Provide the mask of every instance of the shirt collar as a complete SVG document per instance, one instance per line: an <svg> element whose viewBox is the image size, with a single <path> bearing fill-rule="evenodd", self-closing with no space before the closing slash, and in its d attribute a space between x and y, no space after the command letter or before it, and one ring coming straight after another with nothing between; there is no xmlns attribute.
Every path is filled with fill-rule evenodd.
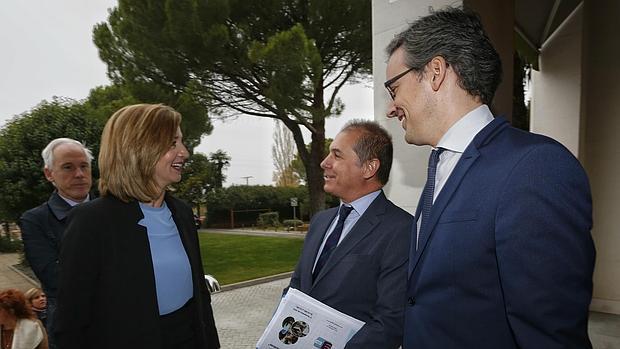
<svg viewBox="0 0 620 349"><path fill-rule="evenodd" d="M483 104L466 114L450 127L437 144L437 148L443 148L453 152L463 153L476 134L480 131L493 120L493 116L487 105Z"/></svg>
<svg viewBox="0 0 620 349"><path fill-rule="evenodd" d="M82 202L77 202L63 196L59 193L58 194L59 196L72 207L78 205L78 204L88 202L90 198L90 196L88 193L87 196Z"/></svg>
<svg viewBox="0 0 620 349"><path fill-rule="evenodd" d="M361 217L371 204L381 192L381 188L379 190L372 192L361 197L347 204L353 207L354 211ZM345 204L341 199L341 205Z"/></svg>

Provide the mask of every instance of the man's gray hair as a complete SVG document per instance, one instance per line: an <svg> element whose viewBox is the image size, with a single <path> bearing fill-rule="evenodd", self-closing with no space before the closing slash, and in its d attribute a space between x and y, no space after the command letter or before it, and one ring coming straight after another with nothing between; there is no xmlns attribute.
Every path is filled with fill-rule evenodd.
<svg viewBox="0 0 620 349"><path fill-rule="evenodd" d="M357 141L353 146L354 151L360 160L360 164L373 159L378 159L380 163L377 173L377 178L381 184L385 185L388 181L393 159L393 147L391 135L377 122L368 120L353 119L346 123L340 132L345 132L357 130L361 133Z"/></svg>
<svg viewBox="0 0 620 349"><path fill-rule="evenodd" d="M71 144L78 145L84 152L90 164L92 162L93 156L90 150L87 148L80 142L70 138L57 138L53 140L42 150L41 155L44 162L44 168L52 169L54 159L53 156L53 152L56 147L65 144Z"/></svg>
<svg viewBox="0 0 620 349"><path fill-rule="evenodd" d="M458 7L448 7L438 10L416 20L405 30L394 37L385 50L390 57L396 50L402 47L405 54L405 66L414 69L420 79L424 73L426 66L434 57L439 56L443 57L456 73L458 77L458 85L472 96L479 96L483 103L490 105L502 77L502 68L500 58L484 29L479 15L471 10Z"/></svg>

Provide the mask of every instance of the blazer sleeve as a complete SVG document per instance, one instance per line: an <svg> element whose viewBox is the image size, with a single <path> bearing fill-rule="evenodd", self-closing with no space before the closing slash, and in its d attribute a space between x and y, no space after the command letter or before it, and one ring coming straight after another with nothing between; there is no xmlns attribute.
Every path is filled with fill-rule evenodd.
<svg viewBox="0 0 620 349"><path fill-rule="evenodd" d="M58 272L58 248L56 244L47 234L48 228L45 227L45 216L43 211L38 209L25 212L20 219L19 224L22 234L25 255L33 271L42 284L46 291L50 291L55 292L57 288Z"/></svg>
<svg viewBox="0 0 620 349"><path fill-rule="evenodd" d="M96 219L91 212L85 212L81 207L77 207L71 211L60 254L60 275L58 299L58 306L55 321L56 336L59 347L65 349L88 348L91 344L87 339L92 337L93 332L97 330L93 314L99 302L99 297L110 296L100 294L98 285L101 255L102 242L97 231L102 219Z"/></svg>
<svg viewBox="0 0 620 349"><path fill-rule="evenodd" d="M283 290L282 295L283 297L287 292L290 287L291 288L299 289L300 287L299 263L299 261L298 260L298 262L293 273L288 287L287 287Z"/></svg>
<svg viewBox="0 0 620 349"><path fill-rule="evenodd" d="M587 333L588 309L592 294L592 277L595 253L590 231L592 224L591 197L587 176L578 162L565 148L558 144L544 144L529 152L514 168L499 199L495 231L497 259L508 321L518 346L524 348L591 348Z"/></svg>
<svg viewBox="0 0 620 349"><path fill-rule="evenodd" d="M49 230L45 225L45 216L40 209L26 211L19 220L19 226L22 232L22 238L24 245L24 252L32 270L47 291L55 291L58 287L58 248L55 242L46 234Z"/></svg>
<svg viewBox="0 0 620 349"><path fill-rule="evenodd" d="M324 219L323 215L326 211L322 211L316 213L311 219L309 225L309 229L307 232L299 259L296 265L290 281L289 286L284 289L281 296L285 295L289 288L294 288L303 292L308 292L308 290L304 290L301 279L302 279L301 274L305 264L312 263L313 266L314 260L313 251L308 250L307 242L311 239L316 230L315 227L319 219Z"/></svg>
<svg viewBox="0 0 620 349"><path fill-rule="evenodd" d="M380 269L377 279L367 281L376 283L377 298L371 312L371 318L351 339L344 348L349 349L375 349L380 348L385 349L398 348L402 343L404 315L404 309L406 300L407 282L407 275L411 229L413 220L412 216L403 212L397 217L391 217L382 222L381 229L385 230L384 234L392 237L390 241L386 244L380 264Z"/></svg>

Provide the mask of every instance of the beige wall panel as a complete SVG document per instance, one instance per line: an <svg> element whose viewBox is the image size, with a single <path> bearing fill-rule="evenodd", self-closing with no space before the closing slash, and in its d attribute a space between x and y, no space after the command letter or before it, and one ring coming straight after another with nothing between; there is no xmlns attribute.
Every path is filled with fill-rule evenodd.
<svg viewBox="0 0 620 349"><path fill-rule="evenodd" d="M615 0L584 1L584 39L583 86L582 93L584 132L584 139L581 143L582 150L580 154L590 177L593 196L594 216L594 227L592 232L597 250L597 257L594 276L594 298L590 309L594 310L620 314L620 183L620 147L618 141L620 134L620 66L616 60L620 55L619 34L617 18L620 13L620 2Z"/></svg>
<svg viewBox="0 0 620 349"><path fill-rule="evenodd" d="M581 106L582 74L581 75L582 56L582 10L577 10L544 45L539 56L540 71L533 71L532 79L531 131L537 133L548 135L566 146L577 157L579 153Z"/></svg>
<svg viewBox="0 0 620 349"><path fill-rule="evenodd" d="M420 147L407 144L404 139L404 131L397 120L387 119L385 115L389 98L384 86L387 57L385 53L385 48L395 34L407 28L408 23L423 15L427 14L430 6L437 8L460 3L453 1L372 0L373 16L373 48L374 104L375 120L384 126L392 134L394 146L394 160L389 182L385 189L387 196L398 205L409 212L414 213L426 179L426 168L430 147Z"/></svg>

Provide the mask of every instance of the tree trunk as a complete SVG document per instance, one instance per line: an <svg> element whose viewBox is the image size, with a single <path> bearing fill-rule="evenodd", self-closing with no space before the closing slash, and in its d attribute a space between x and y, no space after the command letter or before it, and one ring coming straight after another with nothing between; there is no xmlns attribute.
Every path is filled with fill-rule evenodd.
<svg viewBox="0 0 620 349"><path fill-rule="evenodd" d="M320 165L325 156L324 152L325 146L325 123L324 118L319 121L315 118L314 126L316 131L312 133L312 140L309 159L309 163L306 169L307 177L307 182L309 194L309 213L310 217L321 210L325 209L325 195L323 187L324 185L324 176L323 171Z"/></svg>
<svg viewBox="0 0 620 349"><path fill-rule="evenodd" d="M6 222L2 222L2 226L6 236L10 242L12 239L11 240L10 228L9 223L5 221Z"/></svg>
<svg viewBox="0 0 620 349"><path fill-rule="evenodd" d="M323 190L324 182L323 173L320 164L324 158L325 138L325 118L318 115L313 118L310 151L307 150L299 124L284 116L279 118L293 134L293 138L303 164L306 170L306 178L309 195L309 201L308 206L309 216L311 217L317 212L325 209L325 194ZM319 110L319 114L325 111Z"/></svg>
<svg viewBox="0 0 620 349"><path fill-rule="evenodd" d="M325 208L324 175L323 171L320 165L325 155L325 120L328 113L325 109L324 100L323 76L320 76L315 85L313 100L312 123L314 130L311 135L312 140L311 144L308 164L306 166L307 182L310 200L309 211L310 217Z"/></svg>
<svg viewBox="0 0 620 349"><path fill-rule="evenodd" d="M202 219L201 221L201 216L200 203L198 200L195 204L196 208L196 213L195 213L199 220L200 221L199 228L202 228L203 224Z"/></svg>

